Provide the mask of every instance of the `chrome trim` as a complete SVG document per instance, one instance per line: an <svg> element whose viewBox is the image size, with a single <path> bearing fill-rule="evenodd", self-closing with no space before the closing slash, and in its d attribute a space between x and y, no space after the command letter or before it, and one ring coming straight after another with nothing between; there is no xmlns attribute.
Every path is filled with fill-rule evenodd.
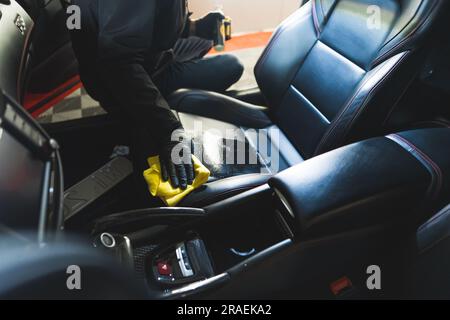
<svg viewBox="0 0 450 320"><path fill-rule="evenodd" d="M228 277L229 276L225 273L224 273L217 276L207 279L193 283L179 289L172 290L171 294L174 295L185 294L203 288L201 287L206 287L218 281Z"/></svg>
<svg viewBox="0 0 450 320"><path fill-rule="evenodd" d="M49 191L48 193L50 183L51 171L51 164L48 160L45 165L42 189L41 206L39 212L40 216L39 217L38 238L38 242L40 243L44 242L45 238L45 232L47 219L48 209L49 209L48 205Z"/></svg>
<svg viewBox="0 0 450 320"><path fill-rule="evenodd" d="M187 278L193 276L194 274L193 270L188 270L185 265L186 262L182 254L182 248L184 247L186 252L185 244L183 243L184 244L180 244L176 250L176 254L181 271L183 276Z"/></svg>
<svg viewBox="0 0 450 320"><path fill-rule="evenodd" d="M116 245L116 241L113 235L110 234L105 232L100 235L100 240L103 246L107 248L114 248ZM107 237L111 239L112 239L112 244L108 245L103 239L103 237Z"/></svg>
<svg viewBox="0 0 450 320"><path fill-rule="evenodd" d="M235 255L242 257L248 257L256 253L258 251L254 248L247 252L242 252L235 250L237 249L231 248L230 251Z"/></svg>
<svg viewBox="0 0 450 320"><path fill-rule="evenodd" d="M276 188L274 188L274 190L276 194L282 203L285 208L292 217L292 218L296 218L295 215L295 214L291 206L285 196Z"/></svg>
<svg viewBox="0 0 450 320"><path fill-rule="evenodd" d="M283 215L281 213L279 210L276 210L276 213L280 223L282 224L282 226L287 234L290 239L291 237L291 239L295 237L294 233Z"/></svg>

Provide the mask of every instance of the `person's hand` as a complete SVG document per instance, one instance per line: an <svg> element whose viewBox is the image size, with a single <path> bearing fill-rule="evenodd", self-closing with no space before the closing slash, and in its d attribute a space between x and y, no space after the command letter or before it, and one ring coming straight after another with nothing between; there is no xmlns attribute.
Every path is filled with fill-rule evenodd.
<svg viewBox="0 0 450 320"><path fill-rule="evenodd" d="M194 21L195 25L195 35L202 38L209 40L215 40L217 36L220 31L218 27L218 21L225 19L225 16L219 11L217 11L208 13L206 16Z"/></svg>
<svg viewBox="0 0 450 320"><path fill-rule="evenodd" d="M192 185L195 178L194 166L192 156L192 141L181 129L172 136L174 141L167 141L163 146L160 154L161 172L163 181L170 181L173 188L180 188L184 191L188 185Z"/></svg>

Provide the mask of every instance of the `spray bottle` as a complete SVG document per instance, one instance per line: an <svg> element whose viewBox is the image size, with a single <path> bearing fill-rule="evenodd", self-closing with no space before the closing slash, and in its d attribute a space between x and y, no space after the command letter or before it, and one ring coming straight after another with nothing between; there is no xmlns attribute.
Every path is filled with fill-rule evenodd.
<svg viewBox="0 0 450 320"><path fill-rule="evenodd" d="M217 21L217 29L218 31L216 37L214 41L215 50L218 51L223 51L225 48L225 29L224 20L220 18ZM215 0L215 11L223 14L223 5L220 0Z"/></svg>

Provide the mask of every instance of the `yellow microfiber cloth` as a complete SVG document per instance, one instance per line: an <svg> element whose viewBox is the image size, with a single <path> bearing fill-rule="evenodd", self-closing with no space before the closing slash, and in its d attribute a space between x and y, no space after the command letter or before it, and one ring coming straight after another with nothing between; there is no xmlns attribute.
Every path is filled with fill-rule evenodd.
<svg viewBox="0 0 450 320"><path fill-rule="evenodd" d="M162 180L160 160L159 161L159 156L148 158L148 161L150 168L144 172L144 177L149 187L149 190L152 196L161 198L169 207L174 207L189 194L200 187L207 182L210 176L210 172L194 155L193 158L194 166L196 177L192 185L189 185L185 191L179 188L175 189L172 187L169 181L165 182Z"/></svg>

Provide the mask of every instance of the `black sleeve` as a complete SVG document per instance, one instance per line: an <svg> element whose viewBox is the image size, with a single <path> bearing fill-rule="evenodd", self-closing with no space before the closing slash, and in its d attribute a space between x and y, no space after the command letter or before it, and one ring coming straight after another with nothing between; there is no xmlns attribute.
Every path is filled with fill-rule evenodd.
<svg viewBox="0 0 450 320"><path fill-rule="evenodd" d="M191 19L191 15L194 13L189 12L188 15L188 17L185 24L183 31L181 35L181 38L187 38L193 36L195 36L196 35L192 33L191 27L193 23L196 23Z"/></svg>
<svg viewBox="0 0 450 320"><path fill-rule="evenodd" d="M144 57L151 47L156 7L156 0L98 0L97 4L98 26L98 59L100 78L113 97L137 125L147 128L152 134L152 139L162 140L169 139L173 130L181 128L181 124L175 116L144 67Z"/></svg>

